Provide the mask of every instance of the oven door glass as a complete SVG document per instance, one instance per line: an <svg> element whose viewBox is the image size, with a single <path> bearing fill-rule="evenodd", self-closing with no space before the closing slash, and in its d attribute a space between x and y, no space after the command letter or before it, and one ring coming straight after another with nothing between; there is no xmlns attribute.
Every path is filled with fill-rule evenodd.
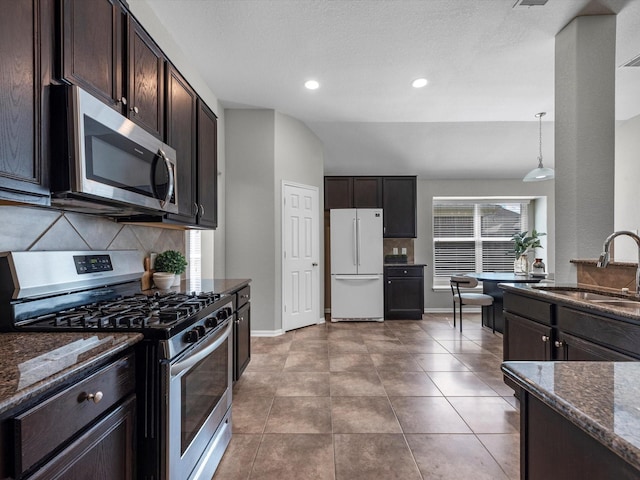
<svg viewBox="0 0 640 480"><path fill-rule="evenodd" d="M185 452L204 424L211 413L222 398L228 387L228 342L225 342L211 354L197 364L181 377L181 456Z"/></svg>

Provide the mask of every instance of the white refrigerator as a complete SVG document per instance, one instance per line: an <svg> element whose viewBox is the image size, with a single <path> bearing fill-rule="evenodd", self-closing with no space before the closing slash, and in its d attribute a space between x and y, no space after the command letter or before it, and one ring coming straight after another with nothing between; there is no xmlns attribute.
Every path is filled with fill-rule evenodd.
<svg viewBox="0 0 640 480"><path fill-rule="evenodd" d="M384 321L383 264L383 209L332 209L330 213L331 290L331 321Z"/></svg>

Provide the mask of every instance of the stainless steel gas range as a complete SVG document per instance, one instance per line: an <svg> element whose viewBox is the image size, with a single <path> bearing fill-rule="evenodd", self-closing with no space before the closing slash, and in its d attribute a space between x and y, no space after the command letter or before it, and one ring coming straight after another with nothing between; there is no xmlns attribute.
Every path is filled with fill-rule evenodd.
<svg viewBox="0 0 640 480"><path fill-rule="evenodd" d="M211 478L231 438L233 300L213 292L168 290L150 293L140 291L140 278L143 272L141 254L136 251L58 251L54 252L0 252L0 328L4 331L80 331L141 332L145 338L136 348L139 459L138 466L139 478L147 480L191 480Z"/></svg>

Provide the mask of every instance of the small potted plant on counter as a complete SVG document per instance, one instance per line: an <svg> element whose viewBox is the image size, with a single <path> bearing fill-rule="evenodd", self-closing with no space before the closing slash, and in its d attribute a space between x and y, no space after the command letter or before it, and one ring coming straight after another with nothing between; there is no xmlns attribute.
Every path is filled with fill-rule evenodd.
<svg viewBox="0 0 640 480"><path fill-rule="evenodd" d="M529 265L528 252L535 248L542 248L539 237L546 235L547 233L537 232L534 228L529 236L527 231L526 231L513 235L512 240L514 243L514 251L515 255L514 266L514 274L519 275L527 275L529 270Z"/></svg>
<svg viewBox="0 0 640 480"><path fill-rule="evenodd" d="M155 272L153 275L154 282L157 288L162 289L166 289L173 285L176 278L179 284L180 275L186 270L187 262L184 256L181 252L173 250L168 250L161 253L156 257L154 265Z"/></svg>

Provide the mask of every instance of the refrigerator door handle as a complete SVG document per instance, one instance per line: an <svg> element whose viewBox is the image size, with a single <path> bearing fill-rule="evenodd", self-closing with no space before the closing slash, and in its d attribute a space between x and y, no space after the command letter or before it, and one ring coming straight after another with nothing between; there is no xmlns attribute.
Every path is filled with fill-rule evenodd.
<svg viewBox="0 0 640 480"><path fill-rule="evenodd" d="M333 275L333 277L337 280L356 280L360 281L369 280L377 280L381 278L381 275Z"/></svg>
<svg viewBox="0 0 640 480"><path fill-rule="evenodd" d="M360 218L357 218L357 264L359 267L361 263L360 260L361 242L361 238L360 235L361 229Z"/></svg>
<svg viewBox="0 0 640 480"><path fill-rule="evenodd" d="M357 219L353 218L353 264L356 265L358 264L358 254L357 235L357 231L356 220Z"/></svg>

